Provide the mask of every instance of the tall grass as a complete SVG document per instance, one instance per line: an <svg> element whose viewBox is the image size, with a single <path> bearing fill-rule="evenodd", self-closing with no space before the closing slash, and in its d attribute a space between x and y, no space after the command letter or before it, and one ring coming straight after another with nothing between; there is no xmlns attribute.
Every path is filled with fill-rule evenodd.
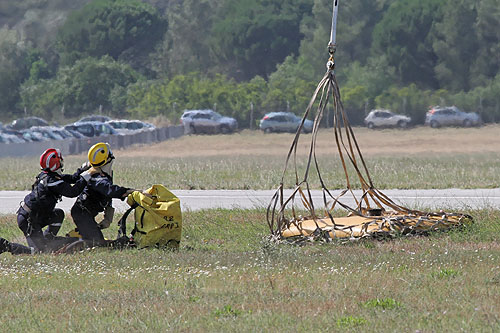
<svg viewBox="0 0 500 333"><path fill-rule="evenodd" d="M264 210L208 210L184 213L183 237L179 252L168 252L153 249L116 251L98 250L69 255L12 256L8 254L0 254L0 331L101 331L307 331L369 331L373 332L458 331L491 332L500 330L500 210L471 211L477 222L473 227L445 234L441 233L425 237L401 238L390 241L365 241L343 244L337 243L296 246L269 242L265 237L268 233ZM14 216L1 216L0 221L0 234L20 239ZM106 231L108 238L116 235L116 224ZM71 228L71 221L65 221L64 232Z"/></svg>
<svg viewBox="0 0 500 333"><path fill-rule="evenodd" d="M118 158L115 164L115 183L130 187L146 188L150 185L159 183L173 189L274 189L280 183L284 166L284 159L265 156L241 156L223 156L168 158L136 158L128 157ZM463 188L494 188L500 186L498 175L500 171L500 154L490 153L481 154L426 156L413 155L405 156L374 156L367 160L368 167L376 187L381 189L396 188L402 189ZM2 158L0 162L0 168L4 170L0 176L0 190L26 190L30 188L38 171L38 162L36 158ZM322 177L330 189L346 188L345 177L339 159L320 156L319 160ZM74 172L84 161L84 157L66 157L66 172ZM307 161L304 157L298 160L299 181L303 178ZM295 181L293 169L288 171L285 183L287 187L292 187ZM313 169L309 177L312 187L319 188L319 181Z"/></svg>

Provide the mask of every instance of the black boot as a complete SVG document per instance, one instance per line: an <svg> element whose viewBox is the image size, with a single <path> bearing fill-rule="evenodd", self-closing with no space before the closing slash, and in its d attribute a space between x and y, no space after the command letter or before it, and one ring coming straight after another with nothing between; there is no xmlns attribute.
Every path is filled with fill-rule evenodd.
<svg viewBox="0 0 500 333"><path fill-rule="evenodd" d="M10 242L3 238L0 238L0 254L4 252L10 252L11 250Z"/></svg>

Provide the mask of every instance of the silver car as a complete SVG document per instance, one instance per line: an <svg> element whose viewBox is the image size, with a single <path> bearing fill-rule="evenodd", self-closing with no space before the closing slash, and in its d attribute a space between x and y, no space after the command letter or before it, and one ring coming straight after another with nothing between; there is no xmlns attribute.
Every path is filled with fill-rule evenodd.
<svg viewBox="0 0 500 333"><path fill-rule="evenodd" d="M293 133L297 132L299 126L302 120L303 119L294 114L290 112L272 112L266 114L260 121L259 128L266 133L277 132L288 132ZM308 133L312 132L313 126L313 121L307 119L304 121L303 132Z"/></svg>
<svg viewBox="0 0 500 333"><path fill-rule="evenodd" d="M128 134L151 130L155 129L155 126L149 123L143 122L139 120L112 120L105 123L109 125L115 129L119 133Z"/></svg>
<svg viewBox="0 0 500 333"><path fill-rule="evenodd" d="M411 121L411 118L407 116L403 115L396 114L388 110L382 109L374 109L368 114L364 120L366 126L371 129L378 127L394 127L407 128Z"/></svg>
<svg viewBox="0 0 500 333"><path fill-rule="evenodd" d="M455 106L447 107L441 107L437 106L430 109L426 114L425 124L434 128L438 128L442 126L461 126L466 127L475 126L479 126L483 123L480 115L474 112L467 113L462 111Z"/></svg>
<svg viewBox="0 0 500 333"><path fill-rule="evenodd" d="M22 118L14 120L8 127L9 127L16 130L27 129L33 126L49 126L49 124L44 119L37 117L24 117L26 118Z"/></svg>
<svg viewBox="0 0 500 333"><path fill-rule="evenodd" d="M212 110L188 110L183 113L180 120L184 127L186 134L211 133L216 133L227 134L235 131L239 128L236 119L229 117L225 117Z"/></svg>

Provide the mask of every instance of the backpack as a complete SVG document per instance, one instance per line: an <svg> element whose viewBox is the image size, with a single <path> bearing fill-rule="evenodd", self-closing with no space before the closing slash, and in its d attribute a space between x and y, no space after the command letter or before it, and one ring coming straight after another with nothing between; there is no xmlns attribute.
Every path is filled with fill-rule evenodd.
<svg viewBox="0 0 500 333"><path fill-rule="evenodd" d="M127 203L132 207L127 210L118 223L119 227L118 238L126 236L126 219L133 209L134 210L135 224L130 236L137 248L154 247L163 247L175 249L179 248L181 238L182 224L182 216L179 198L162 185L154 185L146 191L154 198L150 198L138 191L131 193L127 198Z"/></svg>

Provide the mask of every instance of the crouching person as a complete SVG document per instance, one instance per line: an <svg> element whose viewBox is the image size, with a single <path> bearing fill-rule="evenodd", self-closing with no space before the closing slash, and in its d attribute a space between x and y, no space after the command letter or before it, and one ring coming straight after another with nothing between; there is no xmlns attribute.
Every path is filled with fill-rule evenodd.
<svg viewBox="0 0 500 333"><path fill-rule="evenodd" d="M1 238L2 247L4 251L8 251L14 254L29 254L42 252L47 253L53 252L73 240L62 237L56 237L64 219L64 211L55 207L58 201L65 197L76 197L82 192L91 176L91 170L86 171L80 170L73 175L63 174L63 158L61 153L58 149L50 148L43 153L40 158L41 173L36 177L36 181L32 186L32 191L26 196L17 212L17 220L18 226L24 234L27 240L28 246L9 242Z"/></svg>
<svg viewBox="0 0 500 333"><path fill-rule="evenodd" d="M112 168L114 157L108 143L97 143L88 150L88 160L91 167L90 171L93 173L89 179L86 186L77 199L71 210L71 215L81 237L86 246L103 246L107 245L101 229L108 228L113 219L114 208L112 206L112 198L124 199L135 190L113 184L113 173ZM100 212L104 212L104 219L101 223L97 223L95 218Z"/></svg>

